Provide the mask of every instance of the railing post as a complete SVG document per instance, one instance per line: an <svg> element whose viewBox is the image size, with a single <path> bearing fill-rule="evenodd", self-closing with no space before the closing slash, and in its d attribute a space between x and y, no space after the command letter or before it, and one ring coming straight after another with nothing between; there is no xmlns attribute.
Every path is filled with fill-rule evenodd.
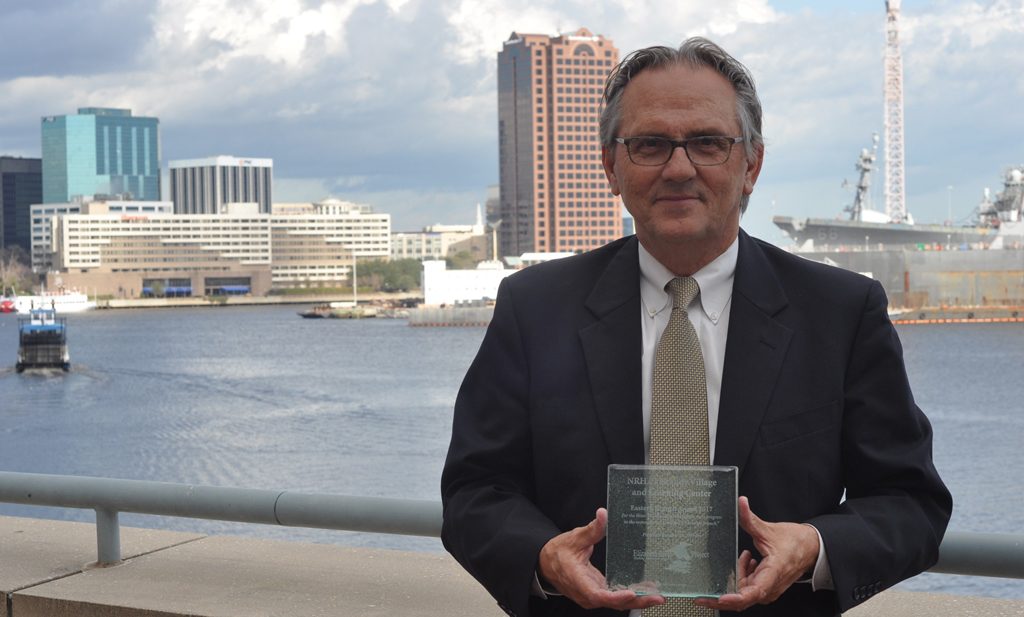
<svg viewBox="0 0 1024 617"><path fill-rule="evenodd" d="M120 564L121 560L118 511L102 508L96 508L97 552L97 565L101 567Z"/></svg>

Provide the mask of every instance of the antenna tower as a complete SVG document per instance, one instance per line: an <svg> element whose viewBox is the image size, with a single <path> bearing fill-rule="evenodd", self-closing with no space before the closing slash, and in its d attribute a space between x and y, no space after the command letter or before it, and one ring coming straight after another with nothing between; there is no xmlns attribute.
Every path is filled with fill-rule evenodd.
<svg viewBox="0 0 1024 617"><path fill-rule="evenodd" d="M886 212L892 222L904 222L908 219L905 198L904 152L903 94L903 69L899 41L899 18L900 0L886 0L887 16L884 91L885 173L885 196Z"/></svg>

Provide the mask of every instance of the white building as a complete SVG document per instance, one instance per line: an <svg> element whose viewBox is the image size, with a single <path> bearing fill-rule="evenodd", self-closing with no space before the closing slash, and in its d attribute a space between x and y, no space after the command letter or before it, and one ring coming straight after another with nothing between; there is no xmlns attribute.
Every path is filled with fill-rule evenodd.
<svg viewBox="0 0 1024 617"><path fill-rule="evenodd" d="M77 214L82 212L84 205L96 212L104 211L109 213L130 215L169 214L173 212L173 204L169 202L110 200L82 200L66 203L35 204L30 206L31 218L31 258L33 271L39 274L43 274L53 267L52 233L56 215Z"/></svg>
<svg viewBox="0 0 1024 617"><path fill-rule="evenodd" d="M482 219L481 209L478 204L475 223L471 225L449 225L437 224L425 227L421 232L396 232L391 235L391 259L405 259L434 260L443 259L461 250L485 254L474 255L478 261L489 258L484 247L487 243L486 229Z"/></svg>
<svg viewBox="0 0 1024 617"><path fill-rule="evenodd" d="M371 206L333 199L309 204L309 209L302 204L275 205L275 213L271 216L273 231L273 284L275 288L324 285L329 286L349 281L352 264L355 259L388 259L390 255L391 215L373 213Z"/></svg>
<svg viewBox="0 0 1024 617"><path fill-rule="evenodd" d="M211 158L170 161L170 198L174 205L174 212L180 214L224 214L228 203L257 203L259 213L270 214L272 206L272 182L273 160L266 158L239 158L231 156L216 156Z"/></svg>
<svg viewBox="0 0 1024 617"><path fill-rule="evenodd" d="M515 272L515 270L505 268L500 262L489 261L481 262L475 270L448 270L444 260L423 261L422 283L425 306L449 305L491 300L496 299L499 283L507 276Z"/></svg>
<svg viewBox="0 0 1024 617"><path fill-rule="evenodd" d="M65 284L115 295L141 293L158 288L173 288L185 295L209 295L210 290L228 289L240 293L264 294L277 288L350 285L354 259L387 259L390 251L390 214L374 214L368 206L332 202L314 205L304 214L269 214L258 212L258 204L228 204L224 214L118 213L91 203L80 213L54 216L53 233L54 264Z"/></svg>

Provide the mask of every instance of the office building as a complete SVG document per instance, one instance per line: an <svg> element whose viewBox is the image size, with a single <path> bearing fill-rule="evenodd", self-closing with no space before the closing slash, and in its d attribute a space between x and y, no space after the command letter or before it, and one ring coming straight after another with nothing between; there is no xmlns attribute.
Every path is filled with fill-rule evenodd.
<svg viewBox="0 0 1024 617"><path fill-rule="evenodd" d="M418 232L394 232L391 238L391 259L441 260L464 251L476 262L491 259L490 236L483 222L483 212L478 204L475 224L469 225L447 225L437 224L429 226Z"/></svg>
<svg viewBox="0 0 1024 617"><path fill-rule="evenodd" d="M272 159L238 158L231 156L218 156L202 159L170 161L170 199L174 205L174 212L180 214L221 214L226 212L228 203L257 203L259 213L270 214L272 209Z"/></svg>
<svg viewBox="0 0 1024 617"><path fill-rule="evenodd" d="M54 216L52 224L53 267L47 274L48 286L60 278L63 285L121 298L150 295L201 296L228 294L264 295L275 289L349 285L355 259L389 259L390 214L375 214L368 206L330 200L322 204L311 204L300 213L268 214L259 212L256 203L234 203L226 205L224 214L215 214L133 213L111 211L111 204L98 203L82 204L80 213Z"/></svg>
<svg viewBox="0 0 1024 617"><path fill-rule="evenodd" d="M31 218L31 260L32 270L39 275L54 269L54 258L52 237L56 217L67 214L79 214L85 210L92 213L106 213L133 216L156 214L172 214L173 210L170 202L155 202L112 200L93 200L77 199L71 202L56 204L34 204L30 206Z"/></svg>
<svg viewBox="0 0 1024 617"><path fill-rule="evenodd" d="M90 197L96 195L118 196L124 199L155 201L160 200L160 151L159 122L157 118L133 116L130 109L80 108L77 115L44 116L41 123L43 203L67 203L77 197Z"/></svg>
<svg viewBox="0 0 1024 617"><path fill-rule="evenodd" d="M31 250L31 219L30 210L31 204L42 201L42 160L35 158L21 158L2 156L0 160L0 249L19 247L28 255Z"/></svg>
<svg viewBox="0 0 1024 617"><path fill-rule="evenodd" d="M371 206L334 199L327 199L310 205L309 209L303 212L288 208L278 209L270 216L272 231L272 284L275 289L306 287L337 287L351 284L352 266L356 260L374 259L387 260L390 255L391 220L389 214L373 213Z"/></svg>
<svg viewBox="0 0 1024 617"><path fill-rule="evenodd" d="M498 55L500 201L499 243L501 255L519 255L526 252L586 251L622 236L621 203L609 190L602 166L598 127L605 78L618 61L618 52L610 40L581 28L574 33L555 36L513 33Z"/></svg>

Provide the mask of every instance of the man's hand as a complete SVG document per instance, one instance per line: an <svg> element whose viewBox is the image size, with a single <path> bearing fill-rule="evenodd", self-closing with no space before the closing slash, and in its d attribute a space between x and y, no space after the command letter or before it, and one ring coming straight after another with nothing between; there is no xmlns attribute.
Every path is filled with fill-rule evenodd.
<svg viewBox="0 0 1024 617"><path fill-rule="evenodd" d="M763 557L759 564L746 550L740 557L738 569L739 584L737 593L724 595L716 600L702 599L694 601L699 605L719 610L742 611L756 604L767 604L773 602L815 565L819 550L817 532L807 525L792 523L770 523L764 521L751 512L747 497L739 497L739 526L752 537L755 546Z"/></svg>
<svg viewBox="0 0 1024 617"><path fill-rule="evenodd" d="M555 536L541 549L538 568L542 581L585 609L604 607L619 610L641 609L664 603L664 599L658 595L638 596L632 591L626 590L612 591L608 589L604 575L590 563L593 547L605 537L607 521L607 509L599 508L594 519L587 525Z"/></svg>

